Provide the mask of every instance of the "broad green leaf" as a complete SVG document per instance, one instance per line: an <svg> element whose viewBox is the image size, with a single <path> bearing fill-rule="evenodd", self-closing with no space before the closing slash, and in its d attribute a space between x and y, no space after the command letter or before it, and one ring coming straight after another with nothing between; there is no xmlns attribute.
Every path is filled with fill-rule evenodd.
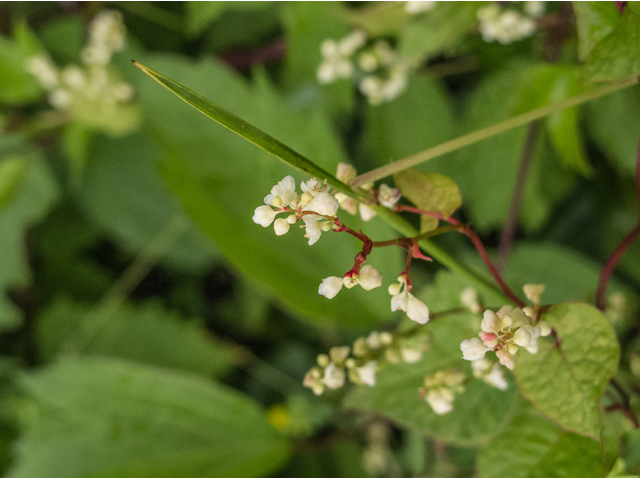
<svg viewBox="0 0 640 480"><path fill-rule="evenodd" d="M404 196L420 209L442 214L446 217L450 217L462 204L462 199L458 187L451 178L437 173L425 174L411 169L394 174L394 182ZM421 233L438 228L438 218L421 215Z"/></svg>
<svg viewBox="0 0 640 480"><path fill-rule="evenodd" d="M24 157L12 157L0 159L0 210L9 202L20 186L28 170L28 160Z"/></svg>
<svg viewBox="0 0 640 480"><path fill-rule="evenodd" d="M215 103L157 72L137 62L134 62L137 67L188 104L210 118L289 165L310 175L328 180L333 187L350 193L351 188L337 179L334 175L327 172L308 159L296 152L286 145Z"/></svg>
<svg viewBox="0 0 640 480"><path fill-rule="evenodd" d="M615 334L608 320L594 306L578 303L563 303L552 306L542 317L557 334L559 346L554 345L553 341L541 339L538 353L533 355L523 350L520 354L514 371L521 393L534 404L537 410L566 430L597 439L599 438L602 424L599 409L599 402L611 377L616 372L620 351Z"/></svg>
<svg viewBox="0 0 640 480"><path fill-rule="evenodd" d="M640 429L636 429L625 433L622 439L621 443L620 456L624 461L629 472L635 474L640 474Z"/></svg>
<svg viewBox="0 0 640 480"><path fill-rule="evenodd" d="M584 68L583 76L592 81L606 81L623 80L640 75L640 52L637 47L640 42L640 7L633 2L629 2L614 29L600 40L591 50L588 61Z"/></svg>
<svg viewBox="0 0 640 480"><path fill-rule="evenodd" d="M410 21L402 31L400 37L400 52L405 56L417 58L425 57L429 58L442 53L453 53L464 37L474 26L477 22L476 14L479 6L476 2L439 2L433 10L420 15Z"/></svg>
<svg viewBox="0 0 640 480"><path fill-rule="evenodd" d="M478 469L481 477L600 477L604 475L602 448L599 442L573 433L564 431L552 422L537 413L531 404L523 399L519 399L509 421L497 435L481 449L478 458Z"/></svg>
<svg viewBox="0 0 640 480"><path fill-rule="evenodd" d="M345 234L325 233L315 245L309 246L300 229L295 227L286 235L277 238L271 228L265 229L250 221L253 213L273 186L292 171L289 166L275 160L243 139L217 127L196 111L181 104L165 91L151 86L143 91L141 100L149 114L149 125L158 143L165 151L162 173L168 185L180 198L186 211L224 254L250 281L277 298L285 306L314 321L337 321L346 326L364 326L390 317L389 297L381 291L366 292L359 288L344 291L334 299L328 300L317 293L322 279L332 275L342 275L352 267L354 257L362 247L362 243ZM162 71L182 73L207 96L225 98L225 108L233 109L256 125L270 129L294 148L317 161L326 170L333 171L346 156L322 114L303 115L287 106L271 87L261 85L259 90L253 90L227 69L207 60L195 65L186 62L157 57L154 64L162 64ZM396 278L401 270L401 249L380 249L371 255L369 263L377 268L385 278ZM390 239L397 235L377 218L366 224L340 210L339 216L352 228L359 229L376 239Z"/></svg>
<svg viewBox="0 0 640 480"><path fill-rule="evenodd" d="M8 38L0 36L0 103L18 104L29 102L37 98L40 94L41 90L34 76L26 70L25 66L28 56L22 50L18 44Z"/></svg>
<svg viewBox="0 0 640 480"><path fill-rule="evenodd" d="M141 133L117 140L101 136L95 138L89 150L90 161L86 165L78 195L81 208L91 220L134 252L139 251L163 230L173 216L182 215L182 209L163 183L155 170L161 154L160 150ZM194 225L189 224L185 232L176 239L163 258L174 267L194 271L206 269L214 257L214 249L208 239L204 238Z"/></svg>
<svg viewBox="0 0 640 480"><path fill-rule="evenodd" d="M58 196L58 187L49 169L41 157L35 154L24 157L29 167L19 188L8 203L0 211L0 249L3 253L0 257L0 330L14 328L20 323L21 313L8 297L6 290L25 286L32 280L28 262L25 241L26 228L37 223L46 215Z"/></svg>
<svg viewBox="0 0 640 480"><path fill-rule="evenodd" d="M95 314L89 305L74 302L68 299L59 298L38 316L36 334L42 358L47 361L51 361L60 354L64 354L68 344L77 338L80 329L86 327L87 322L99 322L103 327L97 330L95 337L88 340L86 344L81 346L81 351L86 354L110 356L143 363L189 371L207 376L219 375L229 368L230 353L198 324L181 318L179 314L167 310L157 303L150 302L139 305L125 304L116 311L105 314Z"/></svg>
<svg viewBox="0 0 640 480"><path fill-rule="evenodd" d="M60 477L115 476L138 477L246 477L270 475L289 457L289 444L268 423L262 408L245 395L202 377L120 361L103 359L79 359L65 361L25 376L23 382L26 391L35 401L38 408L37 414L28 425L17 445L17 458L9 476L20 477L55 476Z"/></svg>
<svg viewBox="0 0 640 480"><path fill-rule="evenodd" d="M602 149L619 169L620 171L631 175L635 174L638 143L638 132L640 132L640 88L634 88L614 93L606 98L594 100L586 106L587 113L585 119L590 138Z"/></svg>
<svg viewBox="0 0 640 480"><path fill-rule="evenodd" d="M578 47L579 58L583 61L587 59L590 53L595 46L615 28L620 16L616 7L612 2L594 1L585 1L583 2L573 2L572 4L576 17L577 30L579 42Z"/></svg>
<svg viewBox="0 0 640 480"><path fill-rule="evenodd" d="M457 394L453 412L445 415L436 415L428 404L419 398L417 391L423 385L425 375L450 368L462 368L469 371L469 362L461 359L460 341L476 336L479 329L479 316L471 314L456 314L433 319L423 330L431 334L431 346L419 363L407 365L390 365L379 371L375 387L359 387L350 392L343 402L349 408L377 413L386 416L405 427L426 436L442 441L459 445L478 445L488 440L506 416L515 395L514 380L510 379L510 388L506 391L500 391L479 380L473 380L462 394ZM421 297L433 313L458 306L460 292L468 285L464 279L447 272L440 272L435 285L427 288ZM495 303L495 297L487 296L484 300L489 304Z"/></svg>

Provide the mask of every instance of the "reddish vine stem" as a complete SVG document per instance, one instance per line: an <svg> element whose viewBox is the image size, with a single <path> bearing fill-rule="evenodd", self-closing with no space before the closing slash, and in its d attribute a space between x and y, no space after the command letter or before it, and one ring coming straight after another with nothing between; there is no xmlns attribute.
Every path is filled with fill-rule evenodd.
<svg viewBox="0 0 640 480"><path fill-rule="evenodd" d="M640 218L635 227L624 238L616 248L606 262L601 272L597 288L595 306L602 311L604 311L606 304L605 296L607 283L617 263L627 249L635 240L640 233ZM639 206L640 204L640 144L639 142L636 163L636 184Z"/></svg>
<svg viewBox="0 0 640 480"><path fill-rule="evenodd" d="M407 211L430 216L447 222L458 227L457 230L467 236L472 242L492 275L505 294L519 307L523 307L526 305L506 284L498 271L491 261L479 237L473 232L469 226L453 218L445 216L436 212L432 212L405 205L396 205L396 211Z"/></svg>

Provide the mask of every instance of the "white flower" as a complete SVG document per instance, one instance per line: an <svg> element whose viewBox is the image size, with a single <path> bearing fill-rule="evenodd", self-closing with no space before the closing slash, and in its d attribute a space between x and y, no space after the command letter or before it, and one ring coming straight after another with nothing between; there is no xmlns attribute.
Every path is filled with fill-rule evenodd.
<svg viewBox="0 0 640 480"><path fill-rule="evenodd" d="M378 195L378 200L380 204L390 209L394 209L401 196L399 189L390 187L385 184L381 184L379 188Z"/></svg>
<svg viewBox="0 0 640 480"><path fill-rule="evenodd" d="M317 242L320 237L322 232L317 222L313 217L318 218L317 216L313 215L306 215L302 218L305 224L306 231L305 238L308 238L308 244L312 245Z"/></svg>
<svg viewBox="0 0 640 480"><path fill-rule="evenodd" d="M503 371L498 363L489 360L485 358L481 358L472 362L472 368L474 377L481 379L490 385L501 390L506 390L508 387L508 383L504 377Z"/></svg>
<svg viewBox="0 0 640 480"><path fill-rule="evenodd" d="M541 296L545 289L545 285L541 284L527 284L523 286L523 290L526 297L529 300L535 305L540 305Z"/></svg>
<svg viewBox="0 0 640 480"><path fill-rule="evenodd" d="M63 109L68 108L71 104L71 96L68 90L62 89L57 89L48 94L48 100L50 104L54 107L58 109Z"/></svg>
<svg viewBox="0 0 640 480"><path fill-rule="evenodd" d="M452 411L453 409L454 393L449 389L445 387L439 387L441 388L430 389L426 394L425 399L437 415L443 415Z"/></svg>
<svg viewBox="0 0 640 480"><path fill-rule="evenodd" d="M360 381L364 384L370 386L374 386L376 382L377 361L374 360L367 362L364 366L356 368L356 371Z"/></svg>
<svg viewBox="0 0 640 480"><path fill-rule="evenodd" d="M362 220L366 222L370 220L378 214L373 209L366 205L362 203L361 202L358 206L360 216L361 216Z"/></svg>
<svg viewBox="0 0 640 480"><path fill-rule="evenodd" d="M495 313L490 310L486 310L483 315L483 319L481 323L481 330L488 333L496 333L501 330L502 326L502 321Z"/></svg>
<svg viewBox="0 0 640 480"><path fill-rule="evenodd" d="M262 227L266 227L270 226L275 219L277 212L267 205L263 205L256 208L254 212L252 219L255 223L261 225Z"/></svg>
<svg viewBox="0 0 640 480"><path fill-rule="evenodd" d="M318 291L319 293L329 299L331 299L335 297L341 289L343 285L343 279L335 276L332 276L327 278L323 279Z"/></svg>
<svg viewBox="0 0 640 480"><path fill-rule="evenodd" d="M322 192L317 194L309 204L305 208L305 210L313 211L320 215L331 216L335 216L336 213L339 207L339 203L334 196L326 192Z"/></svg>
<svg viewBox="0 0 640 480"><path fill-rule="evenodd" d="M83 90L86 86L86 80L83 70L76 66L70 66L63 69L62 74L62 80L64 84L73 89L78 90Z"/></svg>
<svg viewBox="0 0 640 480"><path fill-rule="evenodd" d="M58 84L58 72L56 67L53 63L50 58L41 54L29 58L25 63L25 68L36 77L41 86L48 90L55 88Z"/></svg>
<svg viewBox="0 0 640 480"><path fill-rule="evenodd" d="M290 175L288 175L271 189L271 193L264 198L264 203L267 205L271 205L275 207L286 206L290 206L294 209L297 202L297 194L295 186L295 179Z"/></svg>
<svg viewBox="0 0 640 480"><path fill-rule="evenodd" d="M373 267L369 265L364 265L360 270L358 280L359 283L365 290L369 291L382 285L382 277L380 273Z"/></svg>
<svg viewBox="0 0 640 480"><path fill-rule="evenodd" d="M545 10L545 1L524 1L524 10L529 16L534 17L539 17L543 15Z"/></svg>
<svg viewBox="0 0 640 480"><path fill-rule="evenodd" d="M398 278L399 284L393 284L389 286L388 291L392 295L391 304L391 310L393 311L400 310L405 311L410 319L417 322L417 323L424 324L429 320L429 311L427 306L422 302L413 296L408 290L405 276L401 276Z"/></svg>
<svg viewBox="0 0 640 480"><path fill-rule="evenodd" d="M285 234L289 231L290 227L290 225L287 220L288 219L282 218L280 218L275 220L274 224L274 228L276 235L280 236Z"/></svg>
<svg viewBox="0 0 640 480"><path fill-rule="evenodd" d="M416 14L432 10L437 5L437 1L406 1L405 4L405 12L412 14Z"/></svg>
<svg viewBox="0 0 640 480"><path fill-rule="evenodd" d="M336 389L340 388L344 385L345 377L345 373L343 368L338 367L331 362L325 369L324 374L322 381L326 387L332 389Z"/></svg>
<svg viewBox="0 0 640 480"><path fill-rule="evenodd" d="M482 358L489 349L484 345L480 339L476 338L471 339L462 341L460 347L463 353L463 359L473 361Z"/></svg>
<svg viewBox="0 0 640 480"><path fill-rule="evenodd" d="M400 348L400 352L403 362L408 364L415 363L421 360L423 355L422 351L409 348Z"/></svg>

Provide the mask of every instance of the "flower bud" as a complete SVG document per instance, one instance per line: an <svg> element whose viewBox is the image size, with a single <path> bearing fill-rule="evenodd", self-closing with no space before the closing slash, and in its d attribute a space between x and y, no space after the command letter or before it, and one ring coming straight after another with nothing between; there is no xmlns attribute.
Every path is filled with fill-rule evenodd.
<svg viewBox="0 0 640 480"><path fill-rule="evenodd" d="M290 227L290 225L286 219L284 218L279 218L275 220L274 225L274 230L276 234L276 235L280 236L285 234L289 231Z"/></svg>
<svg viewBox="0 0 640 480"><path fill-rule="evenodd" d="M252 220L263 227L268 227L274 220L276 216L277 212L273 210L267 205L263 205L256 208L253 215Z"/></svg>
<svg viewBox="0 0 640 480"><path fill-rule="evenodd" d="M483 319L481 323L481 328L483 332L491 333L495 333L499 332L502 328L502 321L494 312L490 310L486 310L483 315Z"/></svg>
<svg viewBox="0 0 640 480"><path fill-rule="evenodd" d="M461 341L460 347L463 353L463 359L472 361L484 357L485 353L489 350L478 338L472 338L472 339Z"/></svg>
<svg viewBox="0 0 640 480"><path fill-rule="evenodd" d="M366 265L361 268L359 275L359 283L364 289L368 291L381 286L382 282L382 277L378 271L373 267L369 265Z"/></svg>
<svg viewBox="0 0 640 480"><path fill-rule="evenodd" d="M330 362L329 357L329 356L323 353L318 355L316 361L317 359L317 364L321 367L326 368Z"/></svg>
<svg viewBox="0 0 640 480"><path fill-rule="evenodd" d="M526 326L518 329L515 333L513 337L513 342L520 346L524 347L528 347L531 342L531 335L529 331Z"/></svg>
<svg viewBox="0 0 640 480"><path fill-rule="evenodd" d="M512 371L515 366L515 359L513 354L509 353L506 347L504 347L496 353L500 363Z"/></svg>
<svg viewBox="0 0 640 480"><path fill-rule="evenodd" d="M402 284L398 284L400 283L396 284L393 284L389 285L388 289L388 293L392 295L396 295L399 294L402 288Z"/></svg>
<svg viewBox="0 0 640 480"><path fill-rule="evenodd" d="M384 331L379 334L381 344L385 345L389 345L392 344L394 336L389 332Z"/></svg>
<svg viewBox="0 0 640 480"><path fill-rule="evenodd" d="M540 321L537 326L540 328L540 336L544 337L550 334L551 333L551 329L549 325L544 321Z"/></svg>
<svg viewBox="0 0 640 480"><path fill-rule="evenodd" d="M337 347L332 347L329 351L329 355L333 364L341 364L348 357L350 350L350 346L343 346L339 347L335 346Z"/></svg>

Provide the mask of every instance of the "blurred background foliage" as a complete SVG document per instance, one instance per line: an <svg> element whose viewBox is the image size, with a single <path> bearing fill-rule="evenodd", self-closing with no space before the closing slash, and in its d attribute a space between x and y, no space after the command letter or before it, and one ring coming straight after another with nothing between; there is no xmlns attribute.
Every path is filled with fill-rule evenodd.
<svg viewBox="0 0 640 480"><path fill-rule="evenodd" d="M620 20L614 2L548 3L535 35L507 46L482 40L475 15L482 2L445 3L422 15L410 16L400 3L268 2L187 2L3 2L0 12L0 473L11 476L530 476L591 476L603 473L599 442L560 429L519 396L512 377L505 393L478 382L469 386L450 415L436 416L416 394L424 375L460 362L459 341L473 335L478 319L464 313L427 325L434 342L420 364L390 367L380 374L378 385L316 397L301 384L316 355L377 329L393 329L403 316L390 313L387 294L354 289L329 301L316 293L321 279L348 270L359 242L328 234L311 248L297 231L280 238L252 223L251 215L266 193L291 170L178 100L130 64L133 58L227 108L334 173L339 162L351 162L361 173L467 133L590 89L589 79L612 80L637 75L638 11L630 6ZM640 89L629 88L539 121L512 250L504 262L505 279L518 291L523 283L546 283L545 302L593 301L600 266L636 222L635 160L640 126ZM494 253L508 216L529 127L521 127L420 165L418 171L448 174L459 186L464 202L458 216L471 224ZM121 12L127 31L127 45L111 59L114 75L133 87L133 98L118 110L102 110L88 102L52 110L45 91L24 66L31 56L45 52L57 66L79 63L91 19L104 8ZM404 54L421 60L398 99L373 107L350 81L321 86L316 79L322 40L342 38L356 27L388 40ZM640 388L637 294L640 287L640 245L636 243L622 258L612 283L610 316L622 346L619 381L631 390ZM432 312L460 307L459 293L469 283L434 263L416 268L413 281ZM605 414L609 469L617 456L625 461L625 472L640 474L640 438L616 412ZM470 243L447 234L436 243L483 275L487 275ZM370 258L386 279L395 278L405 261L399 250L379 249ZM367 223L345 213L342 220L379 240L396 236L378 217ZM607 51L633 45L627 64L607 64ZM531 445L510 449L511 440L532 429L541 437ZM486 304L499 306L500 299L486 296Z"/></svg>

